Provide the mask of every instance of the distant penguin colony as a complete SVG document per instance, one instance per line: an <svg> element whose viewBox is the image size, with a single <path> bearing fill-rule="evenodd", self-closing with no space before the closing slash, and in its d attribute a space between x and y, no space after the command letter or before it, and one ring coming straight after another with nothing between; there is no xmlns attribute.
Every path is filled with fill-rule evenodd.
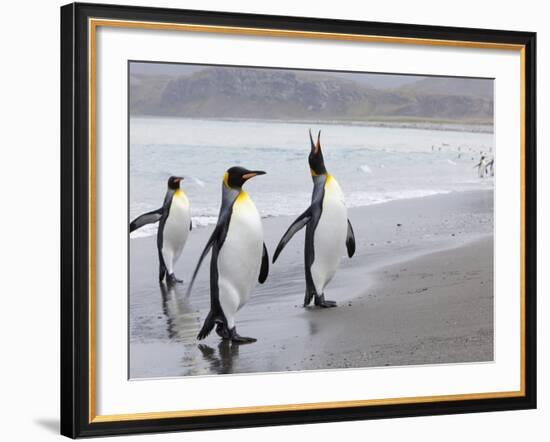
<svg viewBox="0 0 550 442"><path fill-rule="evenodd" d="M482 150L479 150L479 160L473 167L473 169L477 169L476 174L478 178L484 179L490 177L494 177L495 171L495 160L493 152L493 147L482 146ZM456 160L461 160L468 155L469 160L474 161L476 158L467 152L476 152L478 148L465 145L460 145L456 147L456 154L457 152ZM441 146L436 148L440 153L444 147L449 147L450 143L441 143ZM433 153L436 147L437 146L431 145L431 150ZM447 160L450 164L457 165L450 160ZM451 150L455 150L451 148Z"/></svg>

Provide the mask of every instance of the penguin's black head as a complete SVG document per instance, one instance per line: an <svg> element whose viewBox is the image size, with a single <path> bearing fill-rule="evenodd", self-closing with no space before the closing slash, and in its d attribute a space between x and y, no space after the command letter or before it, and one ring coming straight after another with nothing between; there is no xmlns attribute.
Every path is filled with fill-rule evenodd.
<svg viewBox="0 0 550 442"><path fill-rule="evenodd" d="M171 176L168 180L168 188L174 190L175 190L179 189L180 185L180 183L183 179L183 177L173 176Z"/></svg>
<svg viewBox="0 0 550 442"><path fill-rule="evenodd" d="M242 167L236 166L228 169L224 176L224 184L231 188L237 189L241 188L246 181L256 176L265 174L266 172L258 170L249 170Z"/></svg>
<svg viewBox="0 0 550 442"><path fill-rule="evenodd" d="M311 149L308 160L312 176L323 175L327 173L325 166L322 152L320 142L320 130L318 134L317 140L318 141L314 142L310 129L309 133L311 145Z"/></svg>

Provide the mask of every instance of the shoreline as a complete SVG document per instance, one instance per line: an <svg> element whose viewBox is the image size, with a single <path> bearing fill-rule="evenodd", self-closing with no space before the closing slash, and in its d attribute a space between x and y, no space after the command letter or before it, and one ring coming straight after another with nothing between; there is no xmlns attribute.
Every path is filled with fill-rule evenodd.
<svg viewBox="0 0 550 442"><path fill-rule="evenodd" d="M494 124L486 122L437 120L423 119L375 118L363 120L322 120L294 119L290 121L279 119L241 118L230 118L226 117L212 118L197 118L182 116L148 115L144 114L134 115L129 118L160 119L178 119L208 121L239 122L258 122L280 124L278 123L291 124L316 124L369 127L379 127L426 130L449 131L454 132L488 133L490 134L494 133Z"/></svg>
<svg viewBox="0 0 550 442"><path fill-rule="evenodd" d="M432 363L486 361L492 359L492 318L488 304L492 305L492 291L481 292L463 288L457 296L452 287L443 290L444 299L432 292L454 276L467 288L475 280L484 282L486 288L492 284L492 268L485 268L492 256L492 190L480 190L422 197L351 209L348 214L354 226L357 242L357 252L353 259L344 258L334 279L327 289L327 298L338 301L339 308L324 310L303 308L303 239L299 233L289 244L275 265L271 265L267 283L257 286L250 301L237 315L237 327L241 334L259 338L257 343L243 346L225 345L214 335L199 343L194 339L209 307L208 265L203 264L190 298L185 298L186 283L161 293L156 279L157 263L153 237L131 239L130 244L131 271L130 306L131 378L265 372ZM415 342L407 342L397 331L399 324L372 330L355 329L367 317L376 324L381 320L392 323L391 311L408 307L409 331L431 322L418 308L425 306L428 299L433 303L447 299L448 303L432 311L438 319L453 312L461 318L449 331L437 320L427 331L422 330ZM187 280L213 226L196 229L176 267L177 275ZM283 232L294 217L276 217L263 219L266 245L271 254ZM472 302L483 303L484 316L475 330L466 326L472 306L464 305L457 311L455 303L465 289ZM428 271L445 260L454 261L455 275ZM485 269L473 279L473 264ZM441 359L433 358L434 348ZM418 293L408 293L414 286ZM470 349L463 342L472 342ZM372 337L364 341L362 335ZM421 341L425 346L415 347Z"/></svg>
<svg viewBox="0 0 550 442"><path fill-rule="evenodd" d="M456 193L481 192L492 191L492 189L477 189L473 190L445 190L429 194L418 196L408 196L382 201L373 202L367 205L353 206L347 206L348 212L358 210L363 210L370 207L382 205L398 203L404 201L434 197ZM191 217L194 222L193 229L201 230L210 228L211 230L216 224L217 220L217 216L207 215L192 215ZM130 235L130 240L142 239L152 237L156 237L157 232L156 228L156 224L146 226L141 230L137 230ZM276 215L270 214L264 215L260 213L262 221L270 223L272 219L286 219L289 225L302 212L297 212L291 215L282 214ZM212 218L213 222L207 222L201 221L205 218ZM148 234L141 231L149 231L148 227L155 227ZM200 218L201 222L197 222Z"/></svg>

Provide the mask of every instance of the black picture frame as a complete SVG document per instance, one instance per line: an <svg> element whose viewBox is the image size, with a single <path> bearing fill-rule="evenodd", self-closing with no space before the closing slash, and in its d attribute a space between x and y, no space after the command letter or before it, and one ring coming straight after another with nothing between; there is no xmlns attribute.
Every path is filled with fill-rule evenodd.
<svg viewBox="0 0 550 442"><path fill-rule="evenodd" d="M61 8L61 290L61 434L72 438L124 434L230 428L432 415L536 408L536 102L536 33L525 32L322 19L141 7L72 3ZM88 234L90 222L89 204L90 190L88 177L90 162L88 153L89 127L88 70L89 66L88 19L92 17L121 20L225 26L261 29L275 29L324 33L388 36L392 37L520 45L524 47L524 252L524 278L522 282L524 293L524 395L520 396L356 407L254 413L210 416L94 422L90 420L89 335L90 331L89 288L90 247Z"/></svg>

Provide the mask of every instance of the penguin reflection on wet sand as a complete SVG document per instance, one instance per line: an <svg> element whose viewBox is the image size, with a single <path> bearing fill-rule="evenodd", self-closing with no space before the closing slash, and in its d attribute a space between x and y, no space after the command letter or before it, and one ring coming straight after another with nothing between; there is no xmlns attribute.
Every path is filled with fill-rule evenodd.
<svg viewBox="0 0 550 442"><path fill-rule="evenodd" d="M162 207L156 210L141 215L130 223L130 233L148 224L159 222L157 237L157 245L159 260L159 282L161 282L166 278L167 283L180 283L184 281L176 278L174 271L174 267L182 252L192 227L190 212L190 206L188 198L180 187L183 177L172 176L168 179L167 190Z"/></svg>
<svg viewBox="0 0 550 442"><path fill-rule="evenodd" d="M260 216L252 200L242 188L246 181L265 172L256 170L250 170L240 167L232 167L225 173L222 184L222 201L217 224L200 257L187 291L189 295L202 262L210 250L212 251L210 270L210 293L211 301L210 310L197 337L200 341L208 336L215 326L218 335L224 339L239 343L256 342L254 338L240 336L237 332L235 324L235 315L247 302L257 281L263 284L268 276L269 262L268 254L263 238L263 230Z"/></svg>
<svg viewBox="0 0 550 442"><path fill-rule="evenodd" d="M324 161L320 143L320 131L315 143L310 132L311 150L309 156L309 163L313 184L313 190L311 204L291 225L281 239L273 256L274 263L282 250L291 239L293 235L305 226L306 230L305 239L305 271L306 289L304 303L305 308L314 300L314 306L326 308L336 306L336 302L325 299L324 294L325 288L334 276L346 246L348 257L353 257L355 250L355 239L353 229L347 217L347 212L342 191L335 178L327 172Z"/></svg>
<svg viewBox="0 0 550 442"><path fill-rule="evenodd" d="M228 340L221 340L217 347L218 353L216 356L216 351L211 347L205 344L199 344L198 348L205 362L209 363L209 368L211 372L219 374L230 374L234 372L234 363L238 358L240 344L232 342Z"/></svg>
<svg viewBox="0 0 550 442"><path fill-rule="evenodd" d="M180 295L179 288L182 285L159 283L162 300L162 311L166 319L166 327L168 338L173 341L181 341L188 342L194 338L200 326L200 321L199 314L186 297Z"/></svg>

